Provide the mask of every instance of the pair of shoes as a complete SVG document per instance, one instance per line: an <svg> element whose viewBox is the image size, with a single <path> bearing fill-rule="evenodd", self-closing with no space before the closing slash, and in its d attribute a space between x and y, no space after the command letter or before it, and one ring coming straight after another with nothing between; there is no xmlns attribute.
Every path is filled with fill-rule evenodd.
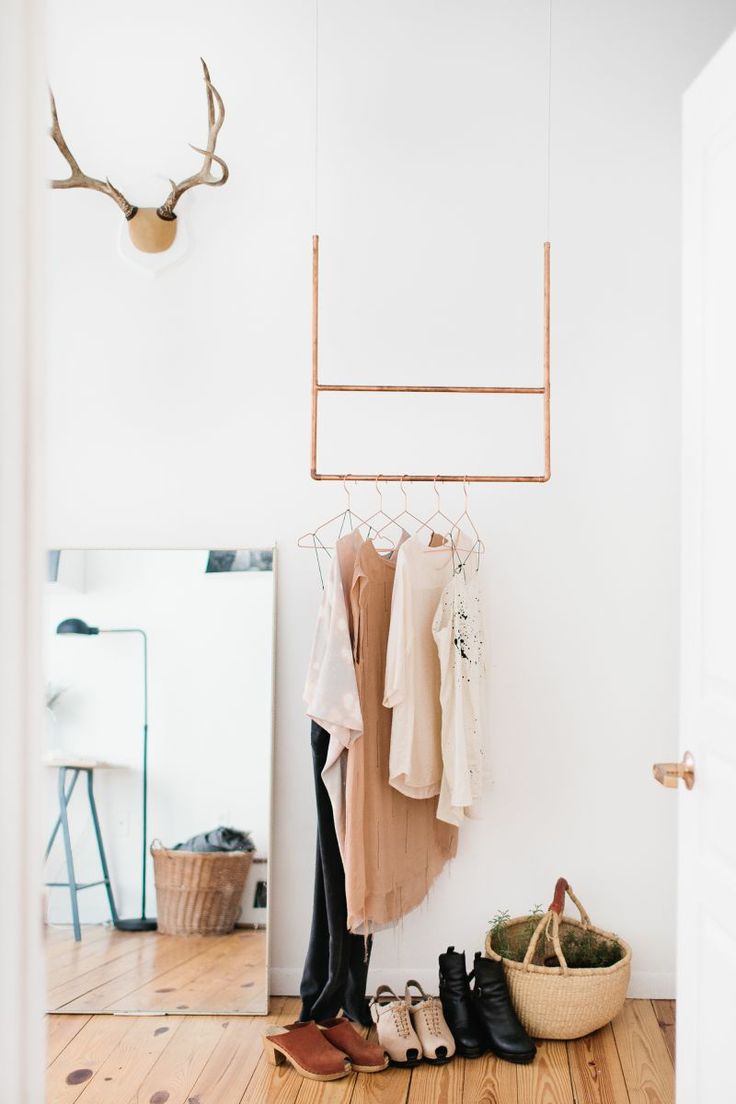
<svg viewBox="0 0 736 1104"><path fill-rule="evenodd" d="M427 995L417 981L411 979L406 985L404 997L399 999L387 984L380 986L371 1002L371 1013L377 1028L379 1043L387 1052L392 1065L404 1067L414 1067L423 1060L437 1065L447 1063L455 1052L455 1042L443 1015L441 1003L437 997ZM412 994L412 986L417 992Z"/></svg>
<svg viewBox="0 0 736 1104"><path fill-rule="evenodd" d="M458 1055L470 1058L478 1057L488 1050L505 1061L526 1065L535 1058L536 1046L519 1021L510 999L502 963L481 956L479 952L475 955L473 973L467 975L464 952L456 952L452 946L439 956L440 974L440 996L444 1013L456 1041ZM474 977L474 988L469 987Z"/></svg>
<svg viewBox="0 0 736 1104"><path fill-rule="evenodd" d="M388 1066L388 1060L382 1048L369 1043L356 1030L350 1021L343 1016L318 1023L312 1021L292 1023L283 1027L271 1025L264 1031L263 1044L268 1060L274 1066L288 1060L301 1076L312 1080L327 1081L339 1079L354 1071L369 1073L380 1072Z"/></svg>

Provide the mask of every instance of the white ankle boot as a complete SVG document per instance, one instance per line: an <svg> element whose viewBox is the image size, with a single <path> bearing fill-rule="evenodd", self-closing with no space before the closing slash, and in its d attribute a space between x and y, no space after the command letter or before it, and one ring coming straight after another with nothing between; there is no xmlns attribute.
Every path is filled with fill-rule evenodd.
<svg viewBox="0 0 736 1104"><path fill-rule="evenodd" d="M414 1029L406 1002L400 998L386 985L380 985L370 1003L371 1015L377 1027L379 1043L387 1053L392 1064L397 1066L412 1067L420 1063L423 1055L422 1045L418 1036Z"/></svg>
<svg viewBox="0 0 736 1104"><path fill-rule="evenodd" d="M455 1041L445 1020L439 998L427 995L417 981L411 979L406 985L404 1002L409 1011L412 1023L420 1042L425 1060L434 1064L445 1064L455 1053ZM410 991L412 986L419 992L413 995Z"/></svg>

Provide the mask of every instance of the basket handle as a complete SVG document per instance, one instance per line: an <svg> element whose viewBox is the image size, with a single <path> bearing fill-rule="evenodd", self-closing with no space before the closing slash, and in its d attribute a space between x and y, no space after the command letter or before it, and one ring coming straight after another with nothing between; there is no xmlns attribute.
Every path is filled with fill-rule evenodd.
<svg viewBox="0 0 736 1104"><path fill-rule="evenodd" d="M524 968L529 971L540 936L546 928L546 936L550 936L563 976L569 974L569 968L562 949L559 936L560 918L564 910L565 896L569 896L577 908L583 928L587 929L590 925L591 921L584 907L575 894L565 878L560 877L557 881L553 898L548 910L540 920L529 943L523 962Z"/></svg>
<svg viewBox="0 0 736 1104"><path fill-rule="evenodd" d="M546 928L546 936L550 937L551 928L551 940L563 975L569 974L569 968L562 950L559 937L559 914L552 908L542 916L534 931L523 960L523 967L528 972L531 966L538 942L543 930Z"/></svg>
<svg viewBox="0 0 736 1104"><path fill-rule="evenodd" d="M152 857L157 850L165 850L164 846L160 838L157 837L152 840L149 850Z"/></svg>
<svg viewBox="0 0 736 1104"><path fill-rule="evenodd" d="M568 975L570 971L561 947L559 936L560 918L564 910L565 896L568 895L578 910L583 928L587 929L591 924L589 915L565 878L561 877L557 880L553 899L547 912L541 916L530 941L523 962L524 969L529 971L542 932L546 927L546 935L550 937L563 974ZM492 944L491 931L486 934L485 947L486 957L503 962L502 956L498 954Z"/></svg>
<svg viewBox="0 0 736 1104"><path fill-rule="evenodd" d="M583 927L587 929L591 924L591 920L584 907L565 878L561 877L557 880L553 900L549 907L549 911L555 912L559 917L564 911L565 895L567 895L577 908Z"/></svg>

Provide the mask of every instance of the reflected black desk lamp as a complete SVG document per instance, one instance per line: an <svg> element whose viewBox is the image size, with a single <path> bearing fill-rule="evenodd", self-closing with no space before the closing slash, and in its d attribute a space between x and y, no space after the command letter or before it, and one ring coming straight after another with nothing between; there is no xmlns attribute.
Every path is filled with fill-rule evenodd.
<svg viewBox="0 0 736 1104"><path fill-rule="evenodd" d="M60 635L97 635L103 633L135 633L141 636L143 644L143 700L144 712L143 735L143 768L142 772L143 786L142 809L142 865L141 910L140 918L126 919L116 919L115 928L122 931L151 931L157 929L157 920L146 917L147 834L148 766L148 671L147 638L145 631L139 628L116 628L106 629L87 625L83 620L75 618L63 620L57 627L56 632Z"/></svg>

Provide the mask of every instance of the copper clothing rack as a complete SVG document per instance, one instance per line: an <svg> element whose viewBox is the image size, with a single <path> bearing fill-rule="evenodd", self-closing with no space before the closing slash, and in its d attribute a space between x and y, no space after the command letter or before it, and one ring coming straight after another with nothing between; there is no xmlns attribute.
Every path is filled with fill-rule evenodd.
<svg viewBox="0 0 736 1104"><path fill-rule="evenodd" d="M311 477L315 480L389 481L507 483L545 483L551 476L550 425L550 242L545 242L543 248L543 385L538 387L418 386L327 384L319 382L319 235L313 235L312 359L311 448ZM317 469L318 419L318 396L324 392L377 392L493 395L502 394L543 395L544 473L535 475L504 475L482 474L470 475L320 473Z"/></svg>

